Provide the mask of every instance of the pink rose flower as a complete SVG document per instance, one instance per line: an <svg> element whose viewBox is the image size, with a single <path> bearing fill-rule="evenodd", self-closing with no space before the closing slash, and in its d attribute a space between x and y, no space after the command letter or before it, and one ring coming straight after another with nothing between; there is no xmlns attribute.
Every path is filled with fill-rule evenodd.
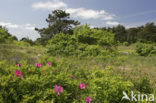
<svg viewBox="0 0 156 103"><path fill-rule="evenodd" d="M86 87L84 83L80 83L79 85L80 89L85 89L85 87Z"/></svg>
<svg viewBox="0 0 156 103"><path fill-rule="evenodd" d="M90 103L92 100L91 98L87 97L85 97L85 101L86 103Z"/></svg>
<svg viewBox="0 0 156 103"><path fill-rule="evenodd" d="M42 63L38 64L39 63L35 63L36 67L39 67L37 68L42 67Z"/></svg>
<svg viewBox="0 0 156 103"><path fill-rule="evenodd" d="M21 67L21 64L17 64L17 67Z"/></svg>
<svg viewBox="0 0 156 103"><path fill-rule="evenodd" d="M48 66L52 66L52 63L50 62L47 63Z"/></svg>
<svg viewBox="0 0 156 103"><path fill-rule="evenodd" d="M75 79L75 77L76 76L72 75L72 79Z"/></svg>
<svg viewBox="0 0 156 103"><path fill-rule="evenodd" d="M55 85L54 88L54 93L57 93L55 94L60 95L60 92L63 92L63 90L61 86L59 86Z"/></svg>
<svg viewBox="0 0 156 103"><path fill-rule="evenodd" d="M14 72L17 77L23 77L21 71L19 70L15 70Z"/></svg>

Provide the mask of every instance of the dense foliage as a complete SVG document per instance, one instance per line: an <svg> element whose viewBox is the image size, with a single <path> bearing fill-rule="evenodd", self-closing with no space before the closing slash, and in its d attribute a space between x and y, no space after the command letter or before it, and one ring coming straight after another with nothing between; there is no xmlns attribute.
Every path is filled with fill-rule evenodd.
<svg viewBox="0 0 156 103"><path fill-rule="evenodd" d="M8 33L7 29L1 26L0 27L0 43L10 43L14 41L12 40L17 40L17 38L16 37L11 35L11 34Z"/></svg>
<svg viewBox="0 0 156 103"><path fill-rule="evenodd" d="M115 35L115 40L120 42L123 43L123 42L134 43L138 41L141 41L145 43L150 42L156 42L156 25L152 22L150 23L148 23L144 26L140 26L131 28L127 28L127 30L123 25L119 25L115 27L109 28L111 27L105 28L107 27L99 28L97 29L100 29L110 31L112 31Z"/></svg>
<svg viewBox="0 0 156 103"><path fill-rule="evenodd" d="M147 56L156 55L156 47L152 44L138 43L137 43L135 48L136 52L137 53L141 56Z"/></svg>
<svg viewBox="0 0 156 103"><path fill-rule="evenodd" d="M60 62L57 62L53 59L48 58L47 60L43 59L39 63L41 64L32 65L28 64L25 62L21 62L21 64L13 65L12 66L8 65L6 61L1 61L0 64L0 77L1 75L0 82L0 102L11 103L17 103L26 102L31 103L38 102L43 103L47 102L56 103L85 103L85 97L90 97L92 102L100 103L104 102L107 103L116 103L121 100L123 91L129 91L133 88L133 84L129 81L125 81L122 77L118 75L114 75L113 70L112 72L112 67L107 67L103 70L101 70L95 67L93 67L89 69L82 66L79 67L75 66L74 62L71 64L64 61L64 60ZM56 89L56 85L61 87L59 87L61 90L57 92L55 89ZM120 103L124 103L127 101L123 101Z"/></svg>
<svg viewBox="0 0 156 103"><path fill-rule="evenodd" d="M25 37L20 40L21 41L31 44L29 45L34 45L35 44L34 41L30 40L32 39L26 38Z"/></svg>
<svg viewBox="0 0 156 103"><path fill-rule="evenodd" d="M115 47L114 35L110 32L100 30L96 29L92 29L87 25L84 25L74 28L74 34L72 35L66 34L60 33L62 34L57 34L50 40L48 45L47 46L48 49L47 52L53 55L62 55L67 56L71 55L82 56L96 56L103 55L105 53L113 52Z"/></svg>

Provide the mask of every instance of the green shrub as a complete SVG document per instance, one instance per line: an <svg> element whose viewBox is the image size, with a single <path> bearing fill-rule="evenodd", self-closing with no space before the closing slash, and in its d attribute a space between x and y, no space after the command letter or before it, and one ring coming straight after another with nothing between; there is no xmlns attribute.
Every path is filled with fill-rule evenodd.
<svg viewBox="0 0 156 103"><path fill-rule="evenodd" d="M124 46L128 46L131 45L127 42L124 42L123 44Z"/></svg>
<svg viewBox="0 0 156 103"><path fill-rule="evenodd" d="M114 39L114 35L110 32L105 31L96 29L92 29L88 26L90 25L82 25L80 26L75 28L74 30L74 34L73 36L78 42L91 45L95 45L106 46L113 46L115 43Z"/></svg>
<svg viewBox="0 0 156 103"><path fill-rule="evenodd" d="M97 42L96 37L92 35L93 33L94 32L90 29L89 25L83 25L79 26L75 28L74 27L74 32L73 37L80 43L92 45L90 44L96 44Z"/></svg>
<svg viewBox="0 0 156 103"><path fill-rule="evenodd" d="M120 100L120 103L125 103L125 101L121 101L122 96L123 96L122 92L125 91L129 92L133 88L133 84L129 81L125 81L122 77L118 75L114 75L113 70L112 72L112 67L107 67L103 70L100 69L96 67L92 67L89 69L90 68L79 67L70 63L68 63L64 60L59 62L53 61L55 59L49 59L46 57L47 59L42 61L44 61L42 67L37 67L34 65L27 64L27 62L21 62L22 67L18 67L13 65L8 65L6 61L0 62L0 77L1 75L0 82L0 102L3 103L21 103L25 102L32 103L39 102L44 103L48 102L53 103L85 103L84 98L88 96L91 98L93 103L104 103L102 102L109 103L118 103ZM57 95L54 91L54 86L56 85L61 86L63 90L64 91L59 94L61 95ZM16 70L20 70L22 74L22 77L19 77L15 76L14 71ZM85 89L80 89L79 83L84 83L85 85ZM46 65L47 61L52 62L52 66L50 66ZM55 65L53 65L53 62L55 62ZM53 60L51 61L48 60Z"/></svg>
<svg viewBox="0 0 156 103"><path fill-rule="evenodd" d="M142 93L151 94L153 91L153 89L150 83L150 80L146 77L141 78L140 80L134 81L134 87L139 91Z"/></svg>
<svg viewBox="0 0 156 103"><path fill-rule="evenodd" d="M85 50L86 55L95 57L99 55L101 51L99 50L101 50L99 46L95 45L89 45L91 46L87 46Z"/></svg>
<svg viewBox="0 0 156 103"><path fill-rule="evenodd" d="M48 53L52 55L61 55L66 56L73 55L77 48L77 44L75 40L76 39L71 38L71 35L60 33L62 34L57 34L50 40L48 45L47 46L48 49L47 52Z"/></svg>
<svg viewBox="0 0 156 103"><path fill-rule="evenodd" d="M16 38L17 40L17 38L10 35L6 29L0 26L0 43L9 43L14 42L12 41Z"/></svg>
<svg viewBox="0 0 156 103"><path fill-rule="evenodd" d="M73 35L63 34L64 33L57 34L50 40L48 45L47 46L47 52L50 54L56 56L54 55L72 56L91 56L95 57L99 55L100 55L104 54L100 52L103 50L107 50L111 52L113 48L114 46L115 48L114 35L112 33L96 29L89 29L91 28L87 25L84 25L77 27L74 29L74 33Z"/></svg>
<svg viewBox="0 0 156 103"><path fill-rule="evenodd" d="M156 55L156 49L152 49L154 50L151 50L150 54L149 55L149 56Z"/></svg>
<svg viewBox="0 0 156 103"><path fill-rule="evenodd" d="M137 43L135 47L135 49L136 53L137 53L141 56L147 56L152 55L156 55L155 51L156 49L153 45L149 44L141 43Z"/></svg>
<svg viewBox="0 0 156 103"><path fill-rule="evenodd" d="M13 43L17 46L21 47L30 46L30 43L22 41L13 41Z"/></svg>

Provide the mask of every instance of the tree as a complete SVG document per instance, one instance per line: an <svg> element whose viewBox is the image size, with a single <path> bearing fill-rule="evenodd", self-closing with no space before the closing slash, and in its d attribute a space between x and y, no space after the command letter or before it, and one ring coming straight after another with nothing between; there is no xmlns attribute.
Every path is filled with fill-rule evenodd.
<svg viewBox="0 0 156 103"><path fill-rule="evenodd" d="M144 28L141 29L138 34L139 38L145 41L147 41L156 42L156 27L153 22L151 23L147 23Z"/></svg>
<svg viewBox="0 0 156 103"><path fill-rule="evenodd" d="M129 28L127 31L127 37L126 41L130 43L133 43L137 41L137 37L138 29L136 28Z"/></svg>
<svg viewBox="0 0 156 103"><path fill-rule="evenodd" d="M115 37L115 41L118 41L122 43L126 40L126 30L124 26L120 25L118 25L115 29L114 27Z"/></svg>
<svg viewBox="0 0 156 103"><path fill-rule="evenodd" d="M23 38L19 41L23 41L29 43L30 45L34 45L34 43L31 39L27 38L23 37L25 38Z"/></svg>
<svg viewBox="0 0 156 103"><path fill-rule="evenodd" d="M49 14L48 18L46 20L47 24L48 22L48 26L49 27L40 29L36 28L35 30L37 30L40 34L42 39L43 38L47 40L48 38L48 40L56 34L61 33L65 33L66 35L66 33L70 34L72 31L73 27L80 24L78 21L72 20L70 18L70 14L65 12L66 11L60 10L55 10L51 12L53 13L51 14Z"/></svg>
<svg viewBox="0 0 156 103"><path fill-rule="evenodd" d="M47 43L47 39L45 38L37 38L34 43L36 44L34 45L41 45L45 46Z"/></svg>
<svg viewBox="0 0 156 103"><path fill-rule="evenodd" d="M15 39L17 42L17 37L13 36L8 32L7 28L0 26L0 43L9 43L14 41Z"/></svg>

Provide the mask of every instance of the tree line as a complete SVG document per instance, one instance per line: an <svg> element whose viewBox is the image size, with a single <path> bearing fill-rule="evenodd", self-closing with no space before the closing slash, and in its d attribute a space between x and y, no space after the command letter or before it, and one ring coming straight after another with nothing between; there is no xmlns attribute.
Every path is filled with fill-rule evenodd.
<svg viewBox="0 0 156 103"><path fill-rule="evenodd" d="M96 28L99 29L106 30L114 33L115 39L115 41L119 41L121 43L126 42L130 43L134 43L138 41L145 42L156 42L156 25L152 22L145 24L145 26L140 26L131 28L127 28L127 30L123 25L119 25L115 27L109 28L111 27L105 28L107 27L100 28Z"/></svg>
<svg viewBox="0 0 156 103"><path fill-rule="evenodd" d="M129 44L134 43L138 41L145 42L156 42L156 25L152 22L150 22L143 26L134 27L132 28L128 28L126 29L123 25L119 25L115 27L105 27L99 28L97 27L92 29L100 29L106 31L108 31L114 33L114 38L116 42L121 42L119 43L128 42ZM35 41L38 42L39 42L43 44L43 45L47 43L47 41L51 38L56 34L60 33L71 34L72 36L73 32L73 28L81 23L79 21L71 20L70 18L70 14L65 12L66 11L60 10L54 10L51 15L50 13L48 17L46 20L47 24L48 22L48 27L46 28L42 28L40 29L36 28L36 32L37 30L40 34L42 36Z"/></svg>

